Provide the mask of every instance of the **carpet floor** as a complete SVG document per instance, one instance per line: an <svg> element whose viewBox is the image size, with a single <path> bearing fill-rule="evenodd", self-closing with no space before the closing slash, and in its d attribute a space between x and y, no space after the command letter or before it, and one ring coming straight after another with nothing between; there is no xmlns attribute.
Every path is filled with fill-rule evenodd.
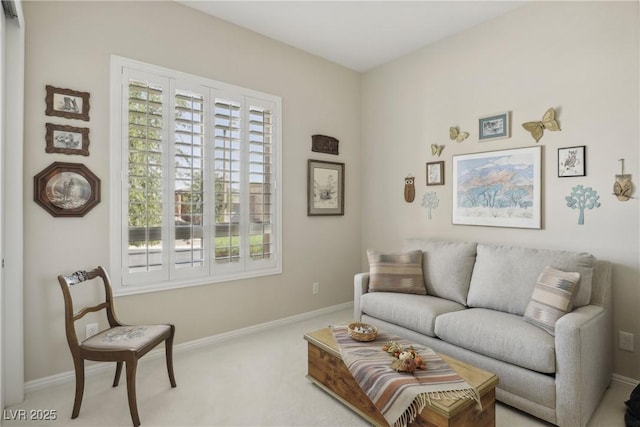
<svg viewBox="0 0 640 427"><path fill-rule="evenodd" d="M139 414L143 426L333 426L367 426L366 422L306 379L306 342L303 338L304 333L334 324L350 321L353 312L349 309L338 311L244 336L231 338L219 343L178 351L174 355L174 366L178 388L170 389L164 357L143 358L139 364L137 388ZM127 403L126 386L124 375L118 388L111 388L113 372L109 370L87 376L83 402L79 418L70 420L74 394L74 384L69 382L28 393L23 403L6 408L1 425L6 426L131 426L131 421ZM589 427L624 427L624 402L634 387L614 381L590 421ZM498 402L496 406L496 426L501 427L544 427L548 424ZM11 419L24 413L28 419L31 410L44 410L55 411L56 419L47 421Z"/></svg>

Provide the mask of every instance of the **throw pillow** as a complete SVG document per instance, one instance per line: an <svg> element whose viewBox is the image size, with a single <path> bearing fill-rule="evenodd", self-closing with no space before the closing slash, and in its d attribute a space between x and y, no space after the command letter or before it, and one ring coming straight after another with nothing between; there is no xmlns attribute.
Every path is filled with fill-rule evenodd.
<svg viewBox="0 0 640 427"><path fill-rule="evenodd" d="M580 278L580 274L576 272L566 272L547 266L539 277L530 301L526 309L524 316L524 320L543 329L552 335L555 335L555 324L559 318L572 310L574 296L576 295Z"/></svg>
<svg viewBox="0 0 640 427"><path fill-rule="evenodd" d="M368 249L367 253L370 269L369 292L395 292L426 295L422 266L422 251L418 250L401 253L389 253Z"/></svg>

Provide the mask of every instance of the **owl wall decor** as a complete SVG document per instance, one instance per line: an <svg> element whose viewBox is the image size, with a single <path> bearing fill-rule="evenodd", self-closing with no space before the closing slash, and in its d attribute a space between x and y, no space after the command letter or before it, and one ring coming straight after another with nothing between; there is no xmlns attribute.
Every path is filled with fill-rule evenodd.
<svg viewBox="0 0 640 427"><path fill-rule="evenodd" d="M410 173L404 180L404 197L406 202L410 203L414 201L415 197L415 188L414 183L415 179Z"/></svg>
<svg viewBox="0 0 640 427"><path fill-rule="evenodd" d="M621 174L615 176L616 181L615 181L613 189L614 189L614 194L619 201L627 201L631 198L633 198L631 195L633 191L633 187L632 178L631 174L625 174L624 167L624 159L618 159L621 163Z"/></svg>

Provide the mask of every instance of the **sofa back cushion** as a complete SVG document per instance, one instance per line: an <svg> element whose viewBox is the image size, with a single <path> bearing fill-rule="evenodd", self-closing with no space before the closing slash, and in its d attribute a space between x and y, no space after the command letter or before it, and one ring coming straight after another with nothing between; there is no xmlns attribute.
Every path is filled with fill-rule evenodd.
<svg viewBox="0 0 640 427"><path fill-rule="evenodd" d="M368 249L367 253L370 269L369 292L395 292L425 295L427 293L425 288L422 267L422 251L417 251L401 252L403 253L384 252Z"/></svg>
<svg viewBox="0 0 640 427"><path fill-rule="evenodd" d="M405 241L404 250L419 250L423 252L423 269L424 279L428 295L440 297L466 305L470 281L476 257L476 242L466 242L460 243L421 239L409 239Z"/></svg>
<svg viewBox="0 0 640 427"><path fill-rule="evenodd" d="M546 266L550 266L559 270L580 273L580 279L574 301L573 308L589 304L591 293L591 287L595 257L587 253L581 253L568 251L536 249L512 246L504 246L484 244L478 244L476 261L471 279L467 305L471 307L489 308L523 316L534 290L538 278Z"/></svg>

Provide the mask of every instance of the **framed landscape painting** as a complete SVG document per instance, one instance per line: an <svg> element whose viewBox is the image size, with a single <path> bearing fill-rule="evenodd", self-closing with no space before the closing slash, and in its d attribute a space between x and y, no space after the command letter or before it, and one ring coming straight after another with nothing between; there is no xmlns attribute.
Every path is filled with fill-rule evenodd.
<svg viewBox="0 0 640 427"><path fill-rule="evenodd" d="M452 224L473 225L541 229L541 164L542 146L525 148L459 155L453 156L453 195Z"/></svg>

